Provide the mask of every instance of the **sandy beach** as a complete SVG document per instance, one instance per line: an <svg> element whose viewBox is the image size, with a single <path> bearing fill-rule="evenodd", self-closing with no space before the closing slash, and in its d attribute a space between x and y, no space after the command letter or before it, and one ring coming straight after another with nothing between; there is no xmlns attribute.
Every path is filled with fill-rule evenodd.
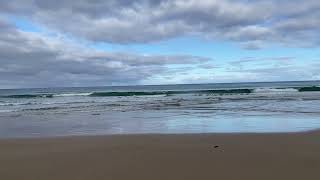
<svg viewBox="0 0 320 180"><path fill-rule="evenodd" d="M320 161L320 131L314 132L282 134L209 134L187 135L119 135L84 137L66 137L39 139L14 139L0 140L0 180L99 180L103 179L118 180L130 179L135 180L155 180L172 179L176 180L199 179L224 179L228 180L237 179L267 180L274 179L284 180L319 179Z"/></svg>

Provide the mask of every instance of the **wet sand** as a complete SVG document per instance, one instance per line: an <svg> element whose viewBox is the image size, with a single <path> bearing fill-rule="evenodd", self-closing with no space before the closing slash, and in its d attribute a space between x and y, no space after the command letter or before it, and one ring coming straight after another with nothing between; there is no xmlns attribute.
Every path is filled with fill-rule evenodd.
<svg viewBox="0 0 320 180"><path fill-rule="evenodd" d="M303 179L310 180L320 180L320 131L315 132L283 134L209 134L187 135L119 135L88 137L72 137L37 139L14 139L0 140L0 180L99 180L103 179L118 180L163 180L167 179L178 180L198 179L237 180L299 180Z"/></svg>

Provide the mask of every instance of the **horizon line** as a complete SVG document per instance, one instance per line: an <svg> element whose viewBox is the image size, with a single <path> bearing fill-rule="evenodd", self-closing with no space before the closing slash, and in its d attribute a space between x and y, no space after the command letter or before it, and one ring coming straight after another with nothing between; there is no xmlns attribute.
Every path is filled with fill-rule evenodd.
<svg viewBox="0 0 320 180"><path fill-rule="evenodd" d="M262 83L277 83L304 82L320 82L320 80L298 80L296 81L260 81L244 82L246 81L240 82L228 82L222 83L224 82L214 83L187 83L169 84L148 84L142 85L144 84L130 85L112 85L94 86L59 86L53 87L55 86L47 87L39 87L21 88L0 88L0 90L9 90L28 89L40 89L59 88L87 88L114 87L127 87L146 86L166 86L185 85L195 85L214 84L244 84L249 83L247 84Z"/></svg>

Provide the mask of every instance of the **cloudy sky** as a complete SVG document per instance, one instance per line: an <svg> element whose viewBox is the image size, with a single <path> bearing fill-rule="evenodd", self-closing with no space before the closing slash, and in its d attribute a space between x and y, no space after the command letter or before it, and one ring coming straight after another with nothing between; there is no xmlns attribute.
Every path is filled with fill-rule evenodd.
<svg viewBox="0 0 320 180"><path fill-rule="evenodd" d="M0 88L46 87L67 86L93 86L116 85L198 83L273 81L320 80L320 0L314 0L76 0L9 0L0 2Z"/></svg>

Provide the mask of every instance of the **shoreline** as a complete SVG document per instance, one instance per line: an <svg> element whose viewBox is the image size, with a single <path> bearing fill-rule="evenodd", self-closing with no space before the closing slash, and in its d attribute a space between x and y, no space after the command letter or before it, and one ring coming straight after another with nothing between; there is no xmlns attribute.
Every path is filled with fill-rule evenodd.
<svg viewBox="0 0 320 180"><path fill-rule="evenodd" d="M223 135L227 136L232 135L236 136L241 135L239 136L247 135L251 136L256 135L299 135L307 134L318 133L320 134L320 129L315 129L311 130L307 130L288 132L220 132L198 133L122 133L116 134L118 133L112 134L91 134L85 135L87 134L81 135L67 135L45 136L41 136L43 137L38 136L16 137L0 137L0 144L2 140L3 141L19 141L38 140L45 140L64 139L68 139L89 138L95 138L112 137L116 137L137 136L214 136Z"/></svg>
<svg viewBox="0 0 320 180"><path fill-rule="evenodd" d="M216 133L194 134L134 134L81 136L30 138L0 139L0 179L14 180L19 179L31 180L44 179L49 180L58 179L62 180L109 179L115 180L120 179L131 179L135 180L154 179L229 179L311 179L319 179L320 159L320 130L306 132L282 133Z"/></svg>

